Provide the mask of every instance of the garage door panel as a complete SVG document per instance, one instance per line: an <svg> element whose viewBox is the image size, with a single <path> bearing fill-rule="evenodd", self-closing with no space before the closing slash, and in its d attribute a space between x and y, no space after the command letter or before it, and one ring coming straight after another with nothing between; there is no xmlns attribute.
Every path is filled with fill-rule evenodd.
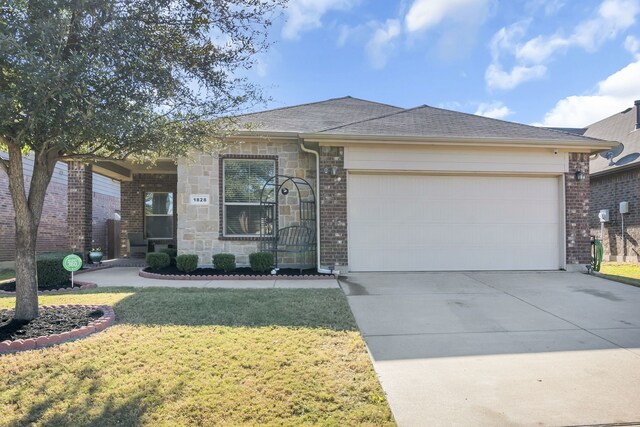
<svg viewBox="0 0 640 427"><path fill-rule="evenodd" d="M388 271L554 269L560 268L560 207L558 178L467 176L367 175L349 175L348 209L349 213L349 246L350 266L353 271Z"/></svg>

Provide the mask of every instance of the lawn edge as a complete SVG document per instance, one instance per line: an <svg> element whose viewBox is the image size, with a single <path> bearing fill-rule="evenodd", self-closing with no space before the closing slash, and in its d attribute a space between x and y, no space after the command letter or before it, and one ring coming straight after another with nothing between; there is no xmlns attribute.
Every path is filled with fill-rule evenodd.
<svg viewBox="0 0 640 427"><path fill-rule="evenodd" d="M65 305L46 305L41 307L46 308L79 307L102 310L103 314L102 316L86 325L66 332L22 340L7 340L0 342L0 355L9 354L25 351L43 348L80 339L101 331L112 325L115 320L115 313L112 307L107 305L63 304Z"/></svg>

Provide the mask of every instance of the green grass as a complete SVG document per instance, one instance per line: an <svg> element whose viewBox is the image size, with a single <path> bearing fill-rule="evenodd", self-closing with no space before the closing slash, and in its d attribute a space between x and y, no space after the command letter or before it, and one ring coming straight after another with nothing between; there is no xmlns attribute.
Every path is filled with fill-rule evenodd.
<svg viewBox="0 0 640 427"><path fill-rule="evenodd" d="M11 279L15 278L15 271L12 269L0 269L0 281L3 280Z"/></svg>
<svg viewBox="0 0 640 427"><path fill-rule="evenodd" d="M613 280L620 281L631 285L640 287L640 266L636 264L627 263L603 262L601 265L600 273L606 278Z"/></svg>
<svg viewBox="0 0 640 427"><path fill-rule="evenodd" d="M393 419L344 296L339 290L222 290L102 288L73 295L41 296L40 304L89 303L111 304L115 307L117 323L106 330L85 339L50 348L0 357L0 426L46 426L151 425L170 426L205 425L393 425ZM14 298L0 297L0 308L13 308Z"/></svg>

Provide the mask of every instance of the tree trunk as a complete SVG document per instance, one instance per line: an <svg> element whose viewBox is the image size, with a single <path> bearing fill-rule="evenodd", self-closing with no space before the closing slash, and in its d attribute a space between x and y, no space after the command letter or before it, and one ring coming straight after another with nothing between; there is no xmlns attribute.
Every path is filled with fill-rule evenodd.
<svg viewBox="0 0 640 427"><path fill-rule="evenodd" d="M10 191L15 214L16 240L16 296L15 319L20 320L32 320L38 316L38 294L36 262L36 243L38 230L47 187L50 181L57 158L56 153L51 152L37 153L34 157L34 166L29 189L28 198L25 189L25 182L22 161L22 154L19 148L9 144L9 166L8 171Z"/></svg>

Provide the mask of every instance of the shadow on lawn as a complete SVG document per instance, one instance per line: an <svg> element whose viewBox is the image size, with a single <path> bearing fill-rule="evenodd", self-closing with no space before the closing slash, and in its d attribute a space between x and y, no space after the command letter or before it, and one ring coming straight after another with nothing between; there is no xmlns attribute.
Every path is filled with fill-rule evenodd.
<svg viewBox="0 0 640 427"><path fill-rule="evenodd" d="M219 289L215 290L197 289L135 289L133 294L114 304L118 323L154 325L215 325L241 327L285 326L292 327L321 328L345 331L357 331L357 327L345 297L341 290L335 289L268 289L264 290L244 289Z"/></svg>
<svg viewBox="0 0 640 427"><path fill-rule="evenodd" d="M110 425L139 426L147 424L150 420L143 420L144 415L155 407L163 405L164 399L159 380L146 382L143 388L132 390L124 396L110 395L97 397L92 394L100 389L106 390L99 379L91 378L79 378L66 384L63 392L47 390L45 385L33 392L35 396L48 396L31 406L26 414L8 425L14 427L19 427L36 423L41 426L54 427L76 425L95 427ZM62 402L66 408L55 410L52 416L47 416L46 411ZM174 390L169 393L179 392Z"/></svg>

